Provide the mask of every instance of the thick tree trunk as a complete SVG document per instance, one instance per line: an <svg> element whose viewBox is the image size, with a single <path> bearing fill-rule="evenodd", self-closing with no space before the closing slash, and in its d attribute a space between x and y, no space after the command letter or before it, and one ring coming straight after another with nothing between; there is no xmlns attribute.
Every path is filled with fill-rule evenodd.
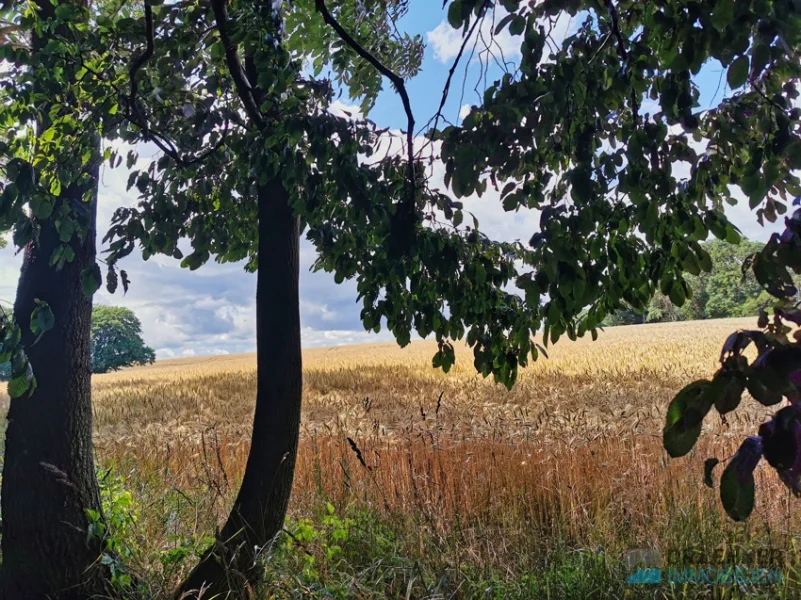
<svg viewBox="0 0 801 600"><path fill-rule="evenodd" d="M100 158L100 137L96 136L93 164L88 170L89 179L84 185L66 185L55 206L65 201L75 214L85 215L89 230L82 241L75 235L69 243L75 258L58 270L49 264L53 251L62 245L53 219L35 223L41 227L38 239L26 248L13 312L22 330L26 352L39 386L33 393L10 401L2 478L2 566L0 570L0 587L4 600L83 599L100 590L103 581L98 564L103 542L96 537L89 539L87 508L100 513L101 507L93 454L92 433L90 336L92 301L82 293L81 270L95 262L97 193ZM47 303L55 316L54 328L44 334L37 344L30 328L30 316L38 299ZM55 7L48 0L38 1L41 19L54 15ZM49 127L49 106L45 104L40 111L39 132ZM34 51L48 44L49 32L31 39Z"/></svg>
<svg viewBox="0 0 801 600"><path fill-rule="evenodd" d="M61 244L53 221L40 222L41 230L38 244L32 243L26 248L14 310L15 317L22 329L28 357L39 386L31 395L11 400L8 418L2 479L2 587L6 600L54 598L69 599L86 597L93 585L101 544L99 540L87 538L87 509L101 510L93 455L92 438L90 328L92 301L82 293L80 271L95 261L95 223L98 166L94 166L89 187L71 185L61 197L74 207L80 205L91 214L91 227L84 241L74 238L70 244L75 254L74 260L57 270L49 264L51 253ZM36 343L29 327L29 318L37 299L47 302L55 317L55 326ZM83 203L83 196L93 186L91 203Z"/></svg>
<svg viewBox="0 0 801 600"><path fill-rule="evenodd" d="M259 553L282 529L291 491L299 435L302 389L302 369L299 306L299 221L290 208L288 195L280 181L276 180L259 189L258 258L256 314L257 324L257 394L251 447L242 484L227 522L217 537L217 543L202 559L177 592L177 597L190 598L207 598L245 598L248 586L258 583L260 575L258 565Z"/></svg>

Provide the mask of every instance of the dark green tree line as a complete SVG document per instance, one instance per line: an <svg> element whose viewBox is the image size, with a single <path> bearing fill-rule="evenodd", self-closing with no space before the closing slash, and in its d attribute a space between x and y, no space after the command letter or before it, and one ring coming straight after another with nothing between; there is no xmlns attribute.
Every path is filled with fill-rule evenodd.
<svg viewBox="0 0 801 600"><path fill-rule="evenodd" d="M712 269L709 273L703 272L697 276L689 274L686 278L688 283L690 295L682 306L677 306L671 302L670 298L660 292L654 295L644 312L640 313L632 309L618 311L606 318L604 324L609 326L636 324L646 322L663 322L756 316L772 305L772 297L758 282L753 272L746 268L749 258L765 249L765 243L743 240L738 244L730 244L720 240L712 240L702 244L711 257Z"/></svg>

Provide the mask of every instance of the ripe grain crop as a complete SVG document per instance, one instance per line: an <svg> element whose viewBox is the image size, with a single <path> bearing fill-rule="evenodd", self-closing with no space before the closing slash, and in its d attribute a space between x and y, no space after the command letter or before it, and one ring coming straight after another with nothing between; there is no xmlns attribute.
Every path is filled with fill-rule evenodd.
<svg viewBox="0 0 801 600"><path fill-rule="evenodd" d="M348 578L349 596L469 597L478 582L494 581L505 596L537 573L536 584L555 590L551 597L605 597L592 591L626 584L623 563L628 548L652 548L666 553L678 549L779 549L788 566L781 594L791 596L796 574L799 506L767 469L758 468L757 508L748 524L730 523L720 507L717 490L702 486L702 461L710 455L725 459L744 436L753 434L768 412L750 399L726 422L713 415L708 418L698 448L685 458L669 461L660 443L666 405L683 384L713 374L722 343L734 329L754 326L753 319L610 327L597 340L561 341L522 373L511 392L475 374L468 348L457 347L457 364L448 375L430 367L436 344L421 340L404 349L388 344L311 349L304 352L304 403L302 433L290 517L295 524L329 511L354 517L369 542L357 548L354 534L346 563L331 563L311 539L303 552L318 557L316 576L325 582ZM94 424L99 462L120 473L136 501L140 567L152 569L161 551L204 539L226 516L246 463L255 393L255 357L242 355L174 360L94 377ZM577 558L592 580L605 581L594 588L563 588ZM166 590L192 561L169 568L161 562L162 584ZM563 566L548 586L557 556Z"/></svg>

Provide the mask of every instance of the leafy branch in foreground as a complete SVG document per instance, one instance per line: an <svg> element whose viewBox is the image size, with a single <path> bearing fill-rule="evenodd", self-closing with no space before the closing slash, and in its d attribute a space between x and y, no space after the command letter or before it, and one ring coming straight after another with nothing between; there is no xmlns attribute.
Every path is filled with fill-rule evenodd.
<svg viewBox="0 0 801 600"><path fill-rule="evenodd" d="M684 388L671 403L664 432L664 445L670 455L676 457L685 455L693 448L700 434L703 421L713 406L722 417L738 408L746 392L756 401L765 406L779 406L773 418L761 425L757 435L747 438L729 461L721 477L720 492L722 503L730 517L739 521L747 519L754 507L755 487L753 472L763 457L776 470L784 484L797 496L801 496L801 329L801 310L795 298L798 292L791 282L789 270L801 274L801 207L786 219L786 230L781 234L774 234L764 249L750 258L743 269L751 267L760 283L778 298L772 310L772 319L763 310L758 324L761 329L734 332L725 342L720 357L721 366L712 379L696 382ZM712 470L720 461L708 458L705 478L708 485L712 485ZM744 352L752 345L756 347L757 357L751 362Z"/></svg>

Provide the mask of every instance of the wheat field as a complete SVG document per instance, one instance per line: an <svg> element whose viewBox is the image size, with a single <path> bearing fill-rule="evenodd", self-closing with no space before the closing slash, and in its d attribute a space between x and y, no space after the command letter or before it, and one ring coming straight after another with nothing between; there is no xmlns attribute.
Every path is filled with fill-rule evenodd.
<svg viewBox="0 0 801 600"><path fill-rule="evenodd" d="M430 367L436 344L421 340L402 350L391 343L304 350L304 403L300 450L287 530L312 527L299 556L284 559L296 567L274 574L274 597L304 597L345 585L344 597L487 597L534 597L694 597L685 592L644 591L625 586L624 556L631 548L674 549L779 549L786 562L784 583L765 597L794 597L799 505L762 465L757 470L757 507L746 525L729 522L719 505L718 491L702 486L703 460L709 456L727 458L745 435L752 435L768 413L749 398L726 422L710 414L697 449L683 459L669 460L660 443L666 405L683 384L713 374L722 343L732 330L754 326L753 319L610 327L597 340L561 341L524 372L511 392L475 374L469 349L457 346L457 363L448 375ZM184 572L229 510L246 462L255 392L255 356L244 355L171 360L93 378L94 423L99 464L122 479L135 507L133 563L166 591ZM350 532L331 557L331 514ZM696 597L752 597L760 591L704 589ZM349 440L360 449L361 462Z"/></svg>

